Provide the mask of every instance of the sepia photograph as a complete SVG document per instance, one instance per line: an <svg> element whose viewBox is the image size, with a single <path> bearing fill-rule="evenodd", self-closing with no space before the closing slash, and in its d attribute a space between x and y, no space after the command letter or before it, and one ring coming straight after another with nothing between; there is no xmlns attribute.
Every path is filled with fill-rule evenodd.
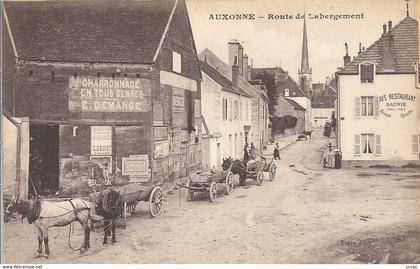
<svg viewBox="0 0 420 269"><path fill-rule="evenodd" d="M419 0L295 0L1 0L1 249L2 268L23 269L25 264L44 266L79 264L83 265L136 264L221 264L337 265L399 264L406 269L416 269L420 261L420 117Z"/></svg>

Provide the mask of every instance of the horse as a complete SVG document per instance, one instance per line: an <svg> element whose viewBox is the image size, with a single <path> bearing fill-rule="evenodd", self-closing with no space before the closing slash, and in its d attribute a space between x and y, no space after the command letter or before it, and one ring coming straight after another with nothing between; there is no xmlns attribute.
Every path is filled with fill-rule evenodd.
<svg viewBox="0 0 420 269"><path fill-rule="evenodd" d="M236 159L235 160L231 157L227 157L229 158L223 158L222 166L222 170L225 171L231 168L231 172L234 174L238 174L240 177L240 185L244 187L247 176L247 162Z"/></svg>
<svg viewBox="0 0 420 269"><path fill-rule="evenodd" d="M102 218L96 214L93 203L79 199L71 199L63 201L49 201L43 200L36 196L28 200L18 198L13 198L6 209L6 215L18 214L22 215L22 220L26 217L30 225L33 223L38 230L38 248L34 256L39 257L48 258L50 254L48 232L48 228L53 227L63 227L77 221L81 224L84 231L84 240L79 250L81 254L85 253L90 247L90 230L93 222L98 222L102 220ZM42 254L42 246L44 242L45 248L45 255Z"/></svg>
<svg viewBox="0 0 420 269"><path fill-rule="evenodd" d="M111 243L116 243L116 239L115 234L116 227L115 223L118 216L120 216L123 210L123 203L120 196L119 192L114 189L108 189L110 190L105 190L96 194L98 196L95 198L96 202L96 210L104 219L104 237L103 244L107 244L107 236L112 234L111 239ZM91 200L94 195L95 197L95 193L91 198Z"/></svg>

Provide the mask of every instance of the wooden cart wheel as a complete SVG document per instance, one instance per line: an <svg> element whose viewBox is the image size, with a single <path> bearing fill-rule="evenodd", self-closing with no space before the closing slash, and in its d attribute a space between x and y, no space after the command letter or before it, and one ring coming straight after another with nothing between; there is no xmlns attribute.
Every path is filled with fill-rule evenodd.
<svg viewBox="0 0 420 269"><path fill-rule="evenodd" d="M214 182L212 182L210 187L209 194L211 202L214 202L217 196L217 184Z"/></svg>
<svg viewBox="0 0 420 269"><path fill-rule="evenodd" d="M257 173L256 181L258 186L261 186L263 182L264 176L263 172L261 171Z"/></svg>
<svg viewBox="0 0 420 269"><path fill-rule="evenodd" d="M226 188L226 195L228 195L233 192L234 186L233 173L229 171L226 176L225 180Z"/></svg>
<svg viewBox="0 0 420 269"><path fill-rule="evenodd" d="M269 177L270 181L274 181L276 174L276 165L273 163L271 163L269 167L270 176Z"/></svg>
<svg viewBox="0 0 420 269"><path fill-rule="evenodd" d="M194 195L194 191L190 189L187 189L187 191L186 195L187 201L193 201ZM188 186L189 188L190 184L189 182L187 186Z"/></svg>
<svg viewBox="0 0 420 269"><path fill-rule="evenodd" d="M164 193L161 187L155 187L152 191L150 196L149 199L149 208L150 214L153 218L154 217L158 216L161 212L163 208Z"/></svg>

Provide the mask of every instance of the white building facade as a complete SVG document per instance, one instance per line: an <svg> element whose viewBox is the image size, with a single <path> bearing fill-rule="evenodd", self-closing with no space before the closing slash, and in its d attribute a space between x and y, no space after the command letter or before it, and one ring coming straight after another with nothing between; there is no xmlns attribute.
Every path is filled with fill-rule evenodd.
<svg viewBox="0 0 420 269"><path fill-rule="evenodd" d="M231 157L237 159L243 159L243 148L245 144L251 138L249 133L251 126L251 97L235 85L206 62L199 61L203 77L201 94L202 100L202 115L205 123L206 134L203 139L206 140L203 144L203 166L220 170L223 158Z"/></svg>
<svg viewBox="0 0 420 269"><path fill-rule="evenodd" d="M419 59L418 22L408 16L393 28L390 21L386 31L386 24L381 38L337 73L338 77L338 146L341 150L343 160L360 164L373 164L419 162L420 106L420 90L416 86L416 77L415 62Z"/></svg>

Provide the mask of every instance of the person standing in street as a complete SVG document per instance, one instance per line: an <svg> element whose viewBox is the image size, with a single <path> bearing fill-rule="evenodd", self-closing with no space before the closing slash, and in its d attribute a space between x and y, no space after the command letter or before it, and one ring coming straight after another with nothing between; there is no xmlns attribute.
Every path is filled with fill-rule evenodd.
<svg viewBox="0 0 420 269"><path fill-rule="evenodd" d="M243 158L245 162L248 162L250 158L248 150L248 144L246 143L244 147L244 158Z"/></svg>
<svg viewBox="0 0 420 269"><path fill-rule="evenodd" d="M274 160L280 160L280 154L279 150L280 150L278 143L277 142L274 149L273 158L274 156Z"/></svg>

